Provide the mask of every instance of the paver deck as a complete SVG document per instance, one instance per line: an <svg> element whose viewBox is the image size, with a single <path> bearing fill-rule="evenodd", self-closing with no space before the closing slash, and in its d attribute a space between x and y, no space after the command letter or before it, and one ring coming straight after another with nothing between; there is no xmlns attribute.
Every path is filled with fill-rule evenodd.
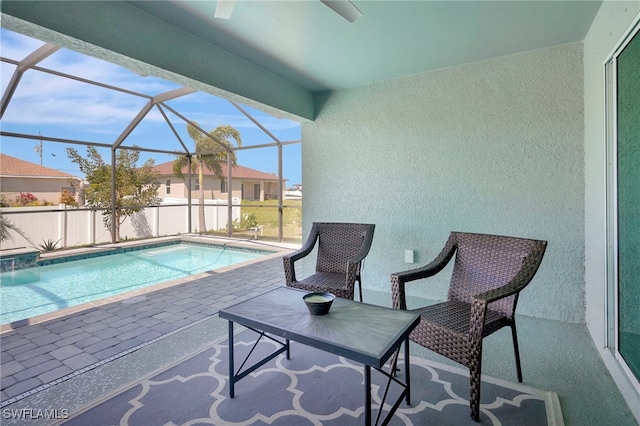
<svg viewBox="0 0 640 426"><path fill-rule="evenodd" d="M0 407L6 406L20 399L125 355L214 316L221 309L233 302L247 299L284 284L284 275L281 257L263 261L222 272L210 272L206 276L128 299L94 307L62 317L36 324L19 327L0 335L1 357Z"/></svg>
<svg viewBox="0 0 640 426"><path fill-rule="evenodd" d="M275 258L228 271L216 273L179 285L83 311L0 334L1 360L3 425L25 425L24 416L32 415L37 409L57 409L58 414L72 413L94 404L134 383L139 379L200 351L210 343L227 336L227 322L219 318L217 312L237 301L246 300L254 295L284 285L284 276L281 258ZM560 396L566 425L614 424L627 426L638 425L626 402L605 368L584 324L570 324L552 320L519 316L519 333L527 338L520 342L526 385L557 392ZM511 334L507 332L492 335L483 364L483 373L509 381L514 381ZM371 291L365 288L365 302L390 307L392 297L389 293ZM411 345L411 354L444 363L449 361L417 345ZM51 420L29 420L30 425L50 425ZM5 417L14 410L18 413L11 419ZM388 281L388 275L376 279Z"/></svg>

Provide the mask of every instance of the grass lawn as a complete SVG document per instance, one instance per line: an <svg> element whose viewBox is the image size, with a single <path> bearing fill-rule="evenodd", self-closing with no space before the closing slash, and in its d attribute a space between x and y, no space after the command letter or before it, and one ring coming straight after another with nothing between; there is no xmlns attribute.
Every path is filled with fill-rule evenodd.
<svg viewBox="0 0 640 426"><path fill-rule="evenodd" d="M278 200L256 201L251 201L243 200L241 204L241 217L245 218L251 215L255 218L255 223L262 228L258 235L259 239L278 240ZM284 200L283 207L283 240L289 242L302 242L302 200ZM233 232L233 236L245 236L253 238L255 234L247 229L241 229ZM246 228L246 224L244 223L239 227Z"/></svg>

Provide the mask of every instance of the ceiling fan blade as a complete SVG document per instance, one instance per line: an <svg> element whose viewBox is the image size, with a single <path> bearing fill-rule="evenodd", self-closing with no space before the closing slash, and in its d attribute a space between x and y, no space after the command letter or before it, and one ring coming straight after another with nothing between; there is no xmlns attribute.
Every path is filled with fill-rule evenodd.
<svg viewBox="0 0 640 426"><path fill-rule="evenodd" d="M344 18L351 23L363 16L362 12L349 0L320 0L321 2Z"/></svg>
<svg viewBox="0 0 640 426"><path fill-rule="evenodd" d="M215 18L229 19L234 9L236 0L218 0L217 3L214 15Z"/></svg>

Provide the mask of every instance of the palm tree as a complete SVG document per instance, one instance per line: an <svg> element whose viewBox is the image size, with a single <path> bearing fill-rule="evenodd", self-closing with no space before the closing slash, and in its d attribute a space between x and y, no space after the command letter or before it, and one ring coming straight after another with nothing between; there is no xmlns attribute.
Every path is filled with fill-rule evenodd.
<svg viewBox="0 0 640 426"><path fill-rule="evenodd" d="M15 232L21 236L26 240L33 246L35 247L35 245L23 231L14 223L4 215L0 214L0 242L3 242L12 239L11 232Z"/></svg>
<svg viewBox="0 0 640 426"><path fill-rule="evenodd" d="M205 167L212 172L222 181L224 181L222 165L230 157L233 166L236 166L237 162L235 153L231 151L232 143L234 139L238 147L242 145L241 135L238 130L229 125L221 125L212 130L207 133L201 131L197 122L187 125L187 131L189 135L193 140L195 145L195 152L192 158L191 163L192 171L198 173L198 181L200 185L199 194L199 233L207 233L204 210L204 169ZM184 179L182 170L188 163L187 156L179 156L173 165L173 174L179 178Z"/></svg>

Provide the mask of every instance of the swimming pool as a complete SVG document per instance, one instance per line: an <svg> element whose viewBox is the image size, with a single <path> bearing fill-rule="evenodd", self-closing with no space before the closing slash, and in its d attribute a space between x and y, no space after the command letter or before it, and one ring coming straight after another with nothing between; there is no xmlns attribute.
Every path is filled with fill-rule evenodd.
<svg viewBox="0 0 640 426"><path fill-rule="evenodd" d="M240 250L224 246L192 244L183 242L156 247L137 249L103 256L46 264L42 266L0 273L0 325L78 305L126 292L174 280L196 274L255 259L272 253L267 252Z"/></svg>

